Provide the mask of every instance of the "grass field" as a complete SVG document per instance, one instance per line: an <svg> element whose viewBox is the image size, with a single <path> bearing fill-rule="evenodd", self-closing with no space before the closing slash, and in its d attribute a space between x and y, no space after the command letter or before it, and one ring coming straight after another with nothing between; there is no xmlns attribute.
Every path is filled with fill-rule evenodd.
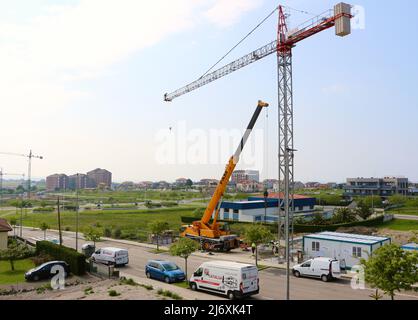
<svg viewBox="0 0 418 320"><path fill-rule="evenodd" d="M387 211L390 213L394 214L409 215L418 215L418 207L403 207L399 208L395 208Z"/></svg>
<svg viewBox="0 0 418 320"><path fill-rule="evenodd" d="M414 220L405 220L395 219L393 220L385 223L380 226L381 229L386 228L393 230L400 231L418 231L418 221Z"/></svg>
<svg viewBox="0 0 418 320"><path fill-rule="evenodd" d="M18 260L14 262L15 267L15 271L11 271L10 265L10 261L0 261L0 285L4 285L20 283L25 281L24 277L24 273L35 266L30 259L25 259L23 260Z"/></svg>
<svg viewBox="0 0 418 320"><path fill-rule="evenodd" d="M120 229L123 235L130 235L125 238L135 239L135 235L142 235L141 239L150 232L150 223L157 220L167 221L171 229L177 231L181 225L181 216L193 216L193 212L196 206L182 206L184 207L141 210L121 210L90 211L86 210L79 213L79 223L81 232L91 225L103 229L108 228L112 230ZM44 222L48 224L51 229L58 229L57 213L28 213L23 220L23 226L39 227ZM61 213L61 225L63 230L74 231L76 223L76 212L65 211ZM18 220L19 216L9 215L6 219L16 218Z"/></svg>

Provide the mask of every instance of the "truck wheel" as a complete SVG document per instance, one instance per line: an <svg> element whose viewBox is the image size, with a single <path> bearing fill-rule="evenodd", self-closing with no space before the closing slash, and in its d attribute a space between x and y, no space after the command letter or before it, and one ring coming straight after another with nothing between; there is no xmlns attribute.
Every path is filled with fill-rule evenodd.
<svg viewBox="0 0 418 320"><path fill-rule="evenodd" d="M171 282L169 277L165 277L164 280L167 284L170 284Z"/></svg>
<svg viewBox="0 0 418 320"><path fill-rule="evenodd" d="M197 291L197 287L196 283L192 282L191 281L190 286L190 287L192 291Z"/></svg>
<svg viewBox="0 0 418 320"><path fill-rule="evenodd" d="M151 276L149 272L147 270L146 275L146 276L149 280L151 277Z"/></svg>
<svg viewBox="0 0 418 320"><path fill-rule="evenodd" d="M33 278L34 281L38 281L39 280L39 276L37 275L36 274Z"/></svg>
<svg viewBox="0 0 418 320"><path fill-rule="evenodd" d="M229 291L227 294L228 299L230 300L234 300L236 298L234 292L233 291Z"/></svg>
<svg viewBox="0 0 418 320"><path fill-rule="evenodd" d="M327 275L323 275L322 274L321 279L323 282L328 282L329 279Z"/></svg>
<svg viewBox="0 0 418 320"><path fill-rule="evenodd" d="M300 272L295 270L296 271L293 271L294 276L298 278L300 277Z"/></svg>

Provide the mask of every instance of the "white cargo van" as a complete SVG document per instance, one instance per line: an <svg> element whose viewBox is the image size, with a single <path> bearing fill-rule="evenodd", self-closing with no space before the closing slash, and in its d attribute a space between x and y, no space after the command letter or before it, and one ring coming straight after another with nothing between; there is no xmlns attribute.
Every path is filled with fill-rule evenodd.
<svg viewBox="0 0 418 320"><path fill-rule="evenodd" d="M213 261L209 262L203 262L190 279L190 286L192 290L202 290L225 295L230 299L240 298L254 295L259 293L259 280L257 267L254 265L225 261Z"/></svg>
<svg viewBox="0 0 418 320"><path fill-rule="evenodd" d="M129 263L129 260L128 251L124 249L116 248L112 247L109 247L105 248L99 249L94 252L91 257L92 261L109 265L113 265L117 266L121 265L125 265Z"/></svg>
<svg viewBox="0 0 418 320"><path fill-rule="evenodd" d="M323 281L326 282L330 280L335 279L341 278L341 273L340 262L335 259L323 257L318 257L306 261L301 264L297 265L293 267L293 272L294 276L298 277L302 276L319 278Z"/></svg>

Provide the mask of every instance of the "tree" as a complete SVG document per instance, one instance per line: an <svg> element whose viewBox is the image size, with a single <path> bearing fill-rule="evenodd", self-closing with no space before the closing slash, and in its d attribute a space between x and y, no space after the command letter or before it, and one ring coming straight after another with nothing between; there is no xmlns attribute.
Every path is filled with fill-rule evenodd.
<svg viewBox="0 0 418 320"><path fill-rule="evenodd" d="M258 266L258 245L268 242L273 239L273 235L272 234L268 228L260 224L253 224L248 227L245 232L244 238L246 239L248 245L249 244L255 243L256 247L255 254L256 265Z"/></svg>
<svg viewBox="0 0 418 320"><path fill-rule="evenodd" d="M368 196L361 200L365 204L370 207L377 208L381 208L383 204L382 199L379 195L376 195L372 196Z"/></svg>
<svg viewBox="0 0 418 320"><path fill-rule="evenodd" d="M365 272L365 281L374 288L379 289L390 296L392 300L394 300L395 292L399 292L402 290L412 290L413 285L418 282L418 254L415 252L409 252L403 249L394 243L389 245L385 245L378 249L371 255L367 261L365 259L361 259L361 264L363 265Z"/></svg>
<svg viewBox="0 0 418 320"><path fill-rule="evenodd" d="M94 246L97 244L95 243L101 240L102 232L99 228L90 227L89 226L85 232L84 231L84 236L86 240L91 241L93 242Z"/></svg>
<svg viewBox="0 0 418 320"><path fill-rule="evenodd" d="M185 272L187 281L188 281L187 270L187 260L190 255L194 252L199 249L200 246L198 242L195 241L188 238L180 238L179 240L170 246L170 254L174 256L178 256L184 258L185 260Z"/></svg>
<svg viewBox="0 0 418 320"><path fill-rule="evenodd" d="M15 241L16 242L12 242L6 250L0 250L0 260L3 260L11 262L10 263L11 270L13 271L15 270L14 263L15 260L23 259L27 257L32 253L30 249L25 245L19 243Z"/></svg>
<svg viewBox="0 0 418 320"><path fill-rule="evenodd" d="M370 206L364 202L365 201L360 200L357 207L355 211L355 213L359 216L364 220L366 220L372 215L372 211Z"/></svg>
<svg viewBox="0 0 418 320"><path fill-rule="evenodd" d="M353 211L348 208L341 208L337 209L333 216L331 220L333 224L339 224L352 222L356 220L355 213L354 215Z"/></svg>
<svg viewBox="0 0 418 320"><path fill-rule="evenodd" d="M203 208L197 208L195 209L194 209L193 213L193 217L200 219L201 219L204 213L205 209Z"/></svg>
<svg viewBox="0 0 418 320"><path fill-rule="evenodd" d="M169 225L167 222L163 221L155 221L151 223L151 232L155 235L157 236L157 252L159 249L159 239L162 234L167 230L169 229Z"/></svg>
<svg viewBox="0 0 418 320"><path fill-rule="evenodd" d="M388 198L390 205L404 205L407 200L408 199L404 196L400 195L393 195Z"/></svg>
<svg viewBox="0 0 418 320"><path fill-rule="evenodd" d="M314 225L322 225L326 224L326 220L324 219L323 214L322 212L315 212L313 218L311 222ZM301 219L303 219L302 217Z"/></svg>
<svg viewBox="0 0 418 320"><path fill-rule="evenodd" d="M43 222L40 226L40 228L43 232L44 230L44 240L46 240L46 233L47 231L50 227L47 223Z"/></svg>

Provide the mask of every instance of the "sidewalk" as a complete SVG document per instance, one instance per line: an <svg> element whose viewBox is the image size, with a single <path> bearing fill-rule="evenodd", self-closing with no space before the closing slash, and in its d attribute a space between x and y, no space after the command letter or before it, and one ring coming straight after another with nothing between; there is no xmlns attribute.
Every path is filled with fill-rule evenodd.
<svg viewBox="0 0 418 320"><path fill-rule="evenodd" d="M172 292L176 293L181 296L185 300L208 300L210 297L210 300L224 300L223 296L211 295L209 298L208 294L196 291L189 289L179 287L174 284L169 284L155 280L144 278L140 278L132 275L128 275L120 271L120 276L124 276L128 279L131 278L136 282L140 284L147 285L152 285L156 293L159 289L168 290Z"/></svg>

